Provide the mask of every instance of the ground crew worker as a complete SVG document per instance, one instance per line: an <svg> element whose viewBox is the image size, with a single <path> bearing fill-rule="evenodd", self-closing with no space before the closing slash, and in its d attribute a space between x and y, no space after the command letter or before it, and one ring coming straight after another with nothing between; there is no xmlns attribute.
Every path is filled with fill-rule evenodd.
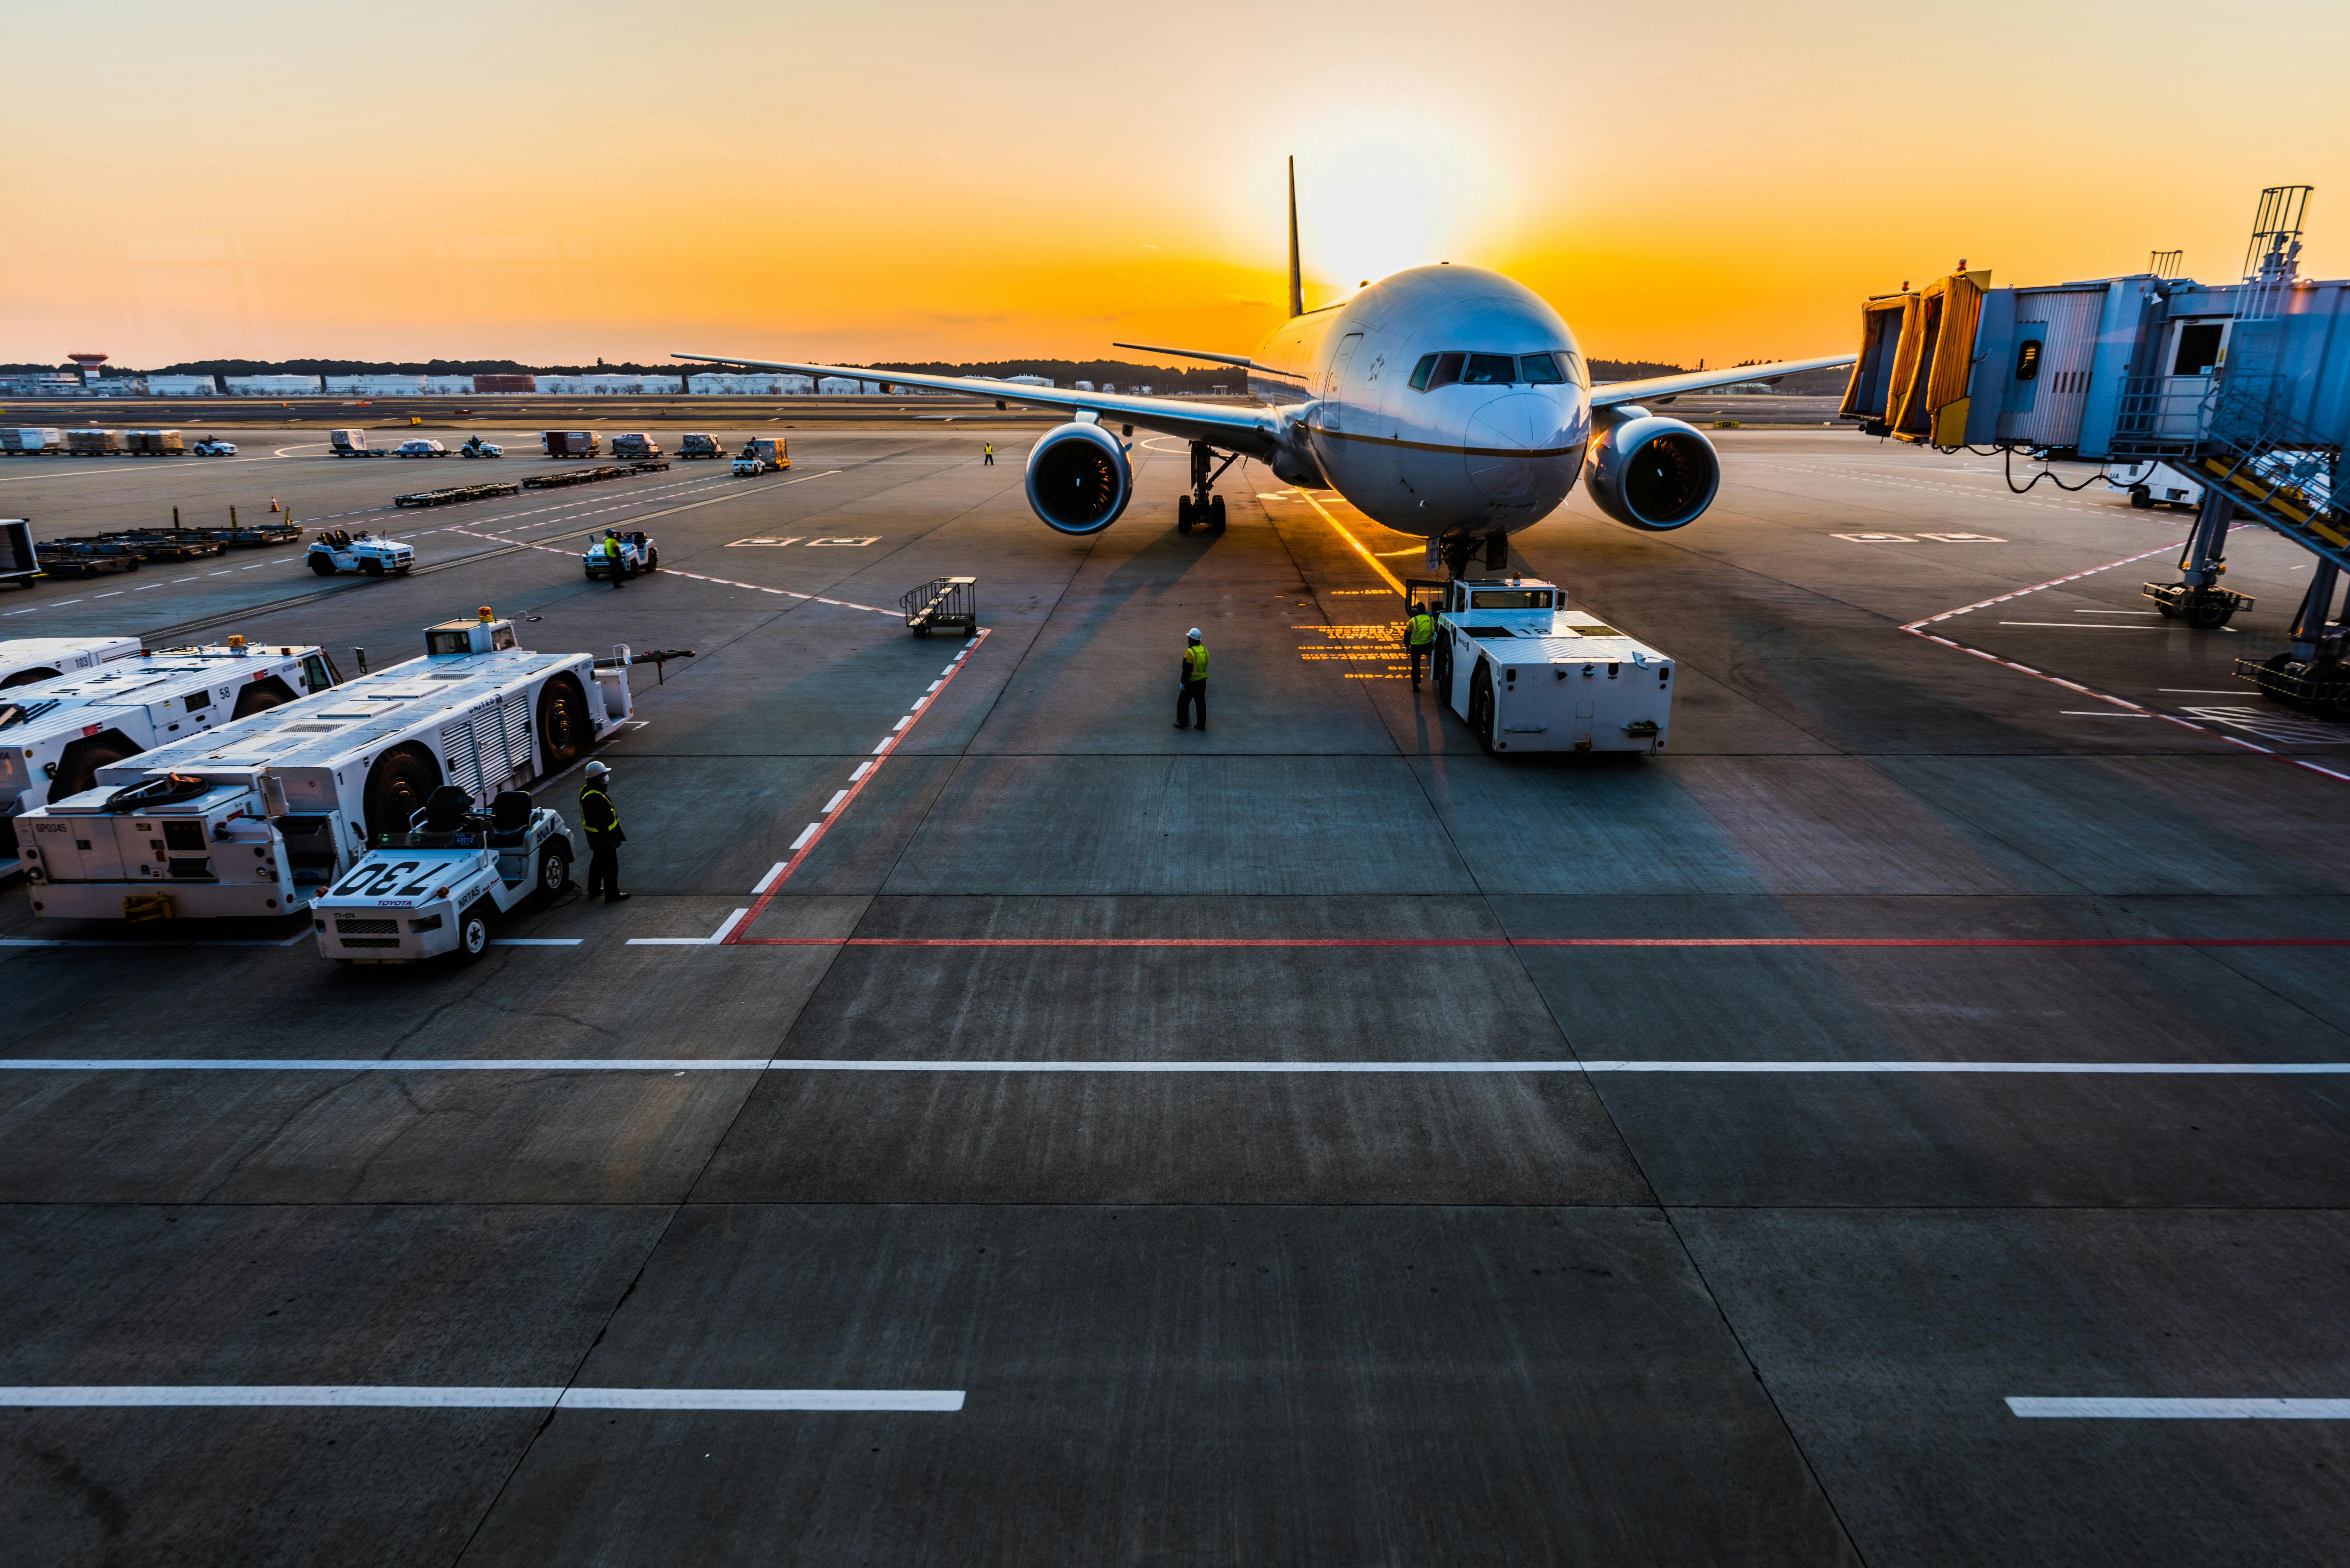
<svg viewBox="0 0 2350 1568"><path fill-rule="evenodd" d="M602 546L607 559L609 579L615 590L624 587L625 566L622 547L614 531L608 530Z"/></svg>
<svg viewBox="0 0 2350 1568"><path fill-rule="evenodd" d="M1436 631L1436 621L1425 603L1414 602L1405 628L1404 638L1409 656L1411 685L1416 691L1419 687L1421 661L1431 649Z"/></svg>
<svg viewBox="0 0 2350 1568"><path fill-rule="evenodd" d="M994 456L992 442L985 442L983 446L983 466L993 466L994 462Z"/></svg>
<svg viewBox="0 0 2350 1568"><path fill-rule="evenodd" d="M631 896L619 889L617 850L625 838L608 793L610 772L602 761L590 761L578 799L582 824L591 850L586 894L593 899L600 891L608 903L625 900Z"/></svg>
<svg viewBox="0 0 2350 1568"><path fill-rule="evenodd" d="M1203 733L1207 726L1206 686L1209 657L1200 628L1194 628L1188 632L1188 644L1184 652L1174 727L1189 729L1196 727L1186 718L1187 707L1196 705L1197 729Z"/></svg>

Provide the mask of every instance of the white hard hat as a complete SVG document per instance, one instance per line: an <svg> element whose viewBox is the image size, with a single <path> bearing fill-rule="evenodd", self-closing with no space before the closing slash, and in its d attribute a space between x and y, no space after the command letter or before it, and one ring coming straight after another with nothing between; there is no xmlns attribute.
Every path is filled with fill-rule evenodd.
<svg viewBox="0 0 2350 1568"><path fill-rule="evenodd" d="M585 772L588 776L594 777L608 775L610 770L602 761L591 761L587 764Z"/></svg>
<svg viewBox="0 0 2350 1568"><path fill-rule="evenodd" d="M1195 627L1187 632L1187 637L1191 639L1198 640L1202 639L1202 634L1200 628Z"/></svg>

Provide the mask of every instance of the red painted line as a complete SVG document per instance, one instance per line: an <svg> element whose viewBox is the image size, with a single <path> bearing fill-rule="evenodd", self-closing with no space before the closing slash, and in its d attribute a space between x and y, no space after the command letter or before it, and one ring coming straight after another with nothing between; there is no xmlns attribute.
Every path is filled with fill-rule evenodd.
<svg viewBox="0 0 2350 1568"><path fill-rule="evenodd" d="M1663 938L1142 938L1122 939L1097 938L732 938L728 944L904 948L1285 948L1632 947L1640 948L2112 948L2350 947L2350 938L2181 938L1917 939L1801 937Z"/></svg>
<svg viewBox="0 0 2350 1568"><path fill-rule="evenodd" d="M933 704L933 701L962 671L970 657L990 633L990 628L979 628L951 662L951 667L901 730L894 731L876 750L863 775L851 784L837 804L823 814L815 831L793 855L764 893L758 897L746 916L738 921L721 945L830 945L824 939L766 939L745 937L742 933L752 927L859 794L868 785Z"/></svg>

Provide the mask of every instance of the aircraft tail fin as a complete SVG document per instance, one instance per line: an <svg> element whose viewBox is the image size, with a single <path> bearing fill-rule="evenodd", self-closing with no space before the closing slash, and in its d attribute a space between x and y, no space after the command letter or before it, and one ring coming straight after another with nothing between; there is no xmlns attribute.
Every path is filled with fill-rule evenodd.
<svg viewBox="0 0 2350 1568"><path fill-rule="evenodd" d="M1292 318L1305 314L1302 289L1302 273L1299 250L1295 171L1295 155L1288 159L1289 274L1289 313Z"/></svg>

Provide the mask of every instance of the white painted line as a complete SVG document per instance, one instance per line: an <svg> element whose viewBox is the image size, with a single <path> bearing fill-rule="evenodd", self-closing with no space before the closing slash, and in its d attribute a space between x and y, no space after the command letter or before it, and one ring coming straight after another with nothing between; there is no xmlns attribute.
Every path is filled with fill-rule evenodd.
<svg viewBox="0 0 2350 1568"><path fill-rule="evenodd" d="M886 737L873 748L873 754L877 755L889 749L892 743L894 736Z"/></svg>
<svg viewBox="0 0 2350 1568"><path fill-rule="evenodd" d="M935 680L926 689L926 692L935 692L944 682L943 676L941 680Z"/></svg>
<svg viewBox="0 0 2350 1568"><path fill-rule="evenodd" d="M964 1408L963 1390L854 1389L659 1388L378 1385L111 1386L0 1386L0 1407L67 1408L108 1407L512 1408L567 1410L880 1411L951 1413Z"/></svg>
<svg viewBox="0 0 2350 1568"><path fill-rule="evenodd" d="M161 584L150 584L130 591L150 591L166 585Z"/></svg>
<svg viewBox="0 0 2350 1568"><path fill-rule="evenodd" d="M737 1057L658 1059L614 1058L348 1059L324 1058L0 1058L0 1071L563 1071L704 1070L971 1074L1518 1075L1731 1073L1804 1075L1920 1074L2215 1075L2350 1075L2350 1062L2292 1063L1840 1062L1575 1061L1571 1060L1471 1061L1051 1060L793 1058ZM712 938L631 939L627 945L714 945L748 913L736 910Z"/></svg>
<svg viewBox="0 0 2350 1568"><path fill-rule="evenodd" d="M750 911L746 909L738 909L730 915L711 936L703 938L674 938L629 939L625 945L656 945L670 946L691 945L718 945L723 943L734 928Z"/></svg>
<svg viewBox="0 0 2350 1568"><path fill-rule="evenodd" d="M94 596L95 597L118 597L127 590L114 590L108 593L100 594Z"/></svg>
<svg viewBox="0 0 2350 1568"><path fill-rule="evenodd" d="M875 764L869 760L859 763L852 773L851 777L852 783L861 779Z"/></svg>
<svg viewBox="0 0 2350 1568"><path fill-rule="evenodd" d="M910 715L900 718L893 727L893 733L905 729L913 722L913 716Z"/></svg>
<svg viewBox="0 0 2350 1568"><path fill-rule="evenodd" d="M763 876L753 890L755 895L766 892L775 883L785 868L787 862L778 862L774 864L766 874Z"/></svg>
<svg viewBox="0 0 2350 1568"><path fill-rule="evenodd" d="M821 825L817 823L809 823L795 839L789 846L795 852L805 846L806 842L819 831Z"/></svg>
<svg viewBox="0 0 2350 1568"><path fill-rule="evenodd" d="M581 945L583 939L494 939L490 940L492 945L546 947Z"/></svg>
<svg viewBox="0 0 2350 1568"><path fill-rule="evenodd" d="M845 788L836 792L819 815L828 815L836 810L848 795L850 792Z"/></svg>
<svg viewBox="0 0 2350 1568"><path fill-rule="evenodd" d="M1999 621L2001 626L2051 628L2071 629L2116 629L2165 631L2170 628L2164 627L2146 627L2114 625L2100 623L2067 623Z"/></svg>
<svg viewBox="0 0 2350 1568"><path fill-rule="evenodd" d="M2174 1398L2009 1397L2004 1401L2017 1417L2034 1418L2350 1420L2350 1398L2181 1397Z"/></svg>
<svg viewBox="0 0 2350 1568"><path fill-rule="evenodd" d="M2151 719L2157 716L2151 713L2126 711L2108 710L2105 711L2059 711L2061 716L2084 716L2130 719Z"/></svg>

